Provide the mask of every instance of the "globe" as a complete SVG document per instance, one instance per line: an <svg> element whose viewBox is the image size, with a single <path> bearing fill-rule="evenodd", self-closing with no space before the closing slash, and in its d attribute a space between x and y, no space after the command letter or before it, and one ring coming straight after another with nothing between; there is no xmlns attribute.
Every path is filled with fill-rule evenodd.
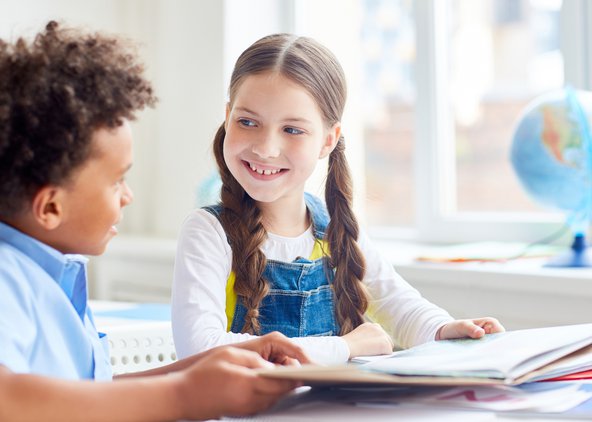
<svg viewBox="0 0 592 422"><path fill-rule="evenodd" d="M567 88L548 93L536 98L528 104L519 119L513 134L511 150L511 161L514 169L524 188L531 197L543 205L564 211L567 215L567 222L575 236L570 252L553 259L546 265L553 266L592 266L592 253L586 248L585 235L588 229L592 211L592 136L590 129L592 118L592 92L574 90Z"/></svg>

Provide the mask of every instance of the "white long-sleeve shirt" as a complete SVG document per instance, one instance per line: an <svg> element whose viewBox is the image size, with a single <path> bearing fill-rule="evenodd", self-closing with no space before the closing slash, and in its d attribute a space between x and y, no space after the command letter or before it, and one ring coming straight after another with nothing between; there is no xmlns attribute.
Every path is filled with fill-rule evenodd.
<svg viewBox="0 0 592 422"><path fill-rule="evenodd" d="M225 313L227 280L231 272L232 252L224 230L216 217L202 209L196 209L188 216L183 224L177 247L172 294L172 321L173 335L177 354L181 358L221 345L236 343L256 337L250 334L227 332L227 318ZM367 315L370 320L380 323L398 346L405 348L433 340L439 327L453 320L448 313L425 299L401 277L397 274L392 266L371 243L365 234L361 233L358 243L366 260L366 274L364 279L370 298ZM310 256L314 245L313 233L311 228L298 237L284 237L268 233L268 238L261 248L267 259L290 262L299 256ZM339 336L294 337L290 339L303 348L313 361L320 363L343 363L349 359L349 349L345 341Z"/></svg>

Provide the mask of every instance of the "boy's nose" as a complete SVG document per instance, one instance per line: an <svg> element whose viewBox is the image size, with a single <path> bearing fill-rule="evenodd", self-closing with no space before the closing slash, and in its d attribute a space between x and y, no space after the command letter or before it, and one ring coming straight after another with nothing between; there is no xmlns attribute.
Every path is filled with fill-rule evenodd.
<svg viewBox="0 0 592 422"><path fill-rule="evenodd" d="M257 141L253 143L252 152L262 158L277 158L280 154L280 147L278 138L277 140L273 135L268 135L263 137Z"/></svg>

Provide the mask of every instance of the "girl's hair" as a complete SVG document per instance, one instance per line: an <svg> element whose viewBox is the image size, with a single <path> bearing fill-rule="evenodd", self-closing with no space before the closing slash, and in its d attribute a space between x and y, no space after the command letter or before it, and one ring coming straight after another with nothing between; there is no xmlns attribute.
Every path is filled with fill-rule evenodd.
<svg viewBox="0 0 592 422"><path fill-rule="evenodd" d="M229 100L231 106L242 83L247 76L268 72L276 72L299 84L314 98L320 109L327 127L331 127L341 120L346 98L346 85L343 70L333 54L313 39L285 34L275 34L260 39L243 52L237 61L230 81ZM330 269L335 271L333 283L336 300L336 315L342 334L348 333L363 322L363 316L369 303L362 282L365 272L365 260L357 244L359 229L357 221L352 209L352 183L345 155L344 138L340 137L336 147L330 155L325 194L330 220L326 236L331 254L327 261ZM247 309L243 332L259 333L259 305L268 291L268 284L262 275L267 261L260 248L267 237L263 226L261 213L256 203L245 191L229 171L223 156L225 129L223 123L215 136L213 147L222 181L221 202L223 208L220 218L233 252L232 268L236 277L234 290Z"/></svg>

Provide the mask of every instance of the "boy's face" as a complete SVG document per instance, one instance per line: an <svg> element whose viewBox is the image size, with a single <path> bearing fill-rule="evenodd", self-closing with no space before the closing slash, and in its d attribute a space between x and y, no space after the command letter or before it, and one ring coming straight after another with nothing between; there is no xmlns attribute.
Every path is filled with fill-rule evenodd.
<svg viewBox="0 0 592 422"><path fill-rule="evenodd" d="M133 195L125 180L125 176L132 163L132 137L129 125L126 121L115 129L101 128L93 133L92 146L93 150L90 157L80 168L75 171L70 182L63 186L61 197L62 214L59 226L53 232L47 243L64 253L95 255L103 253L108 243L117 233L116 225L122 218L122 208L132 201Z"/></svg>

